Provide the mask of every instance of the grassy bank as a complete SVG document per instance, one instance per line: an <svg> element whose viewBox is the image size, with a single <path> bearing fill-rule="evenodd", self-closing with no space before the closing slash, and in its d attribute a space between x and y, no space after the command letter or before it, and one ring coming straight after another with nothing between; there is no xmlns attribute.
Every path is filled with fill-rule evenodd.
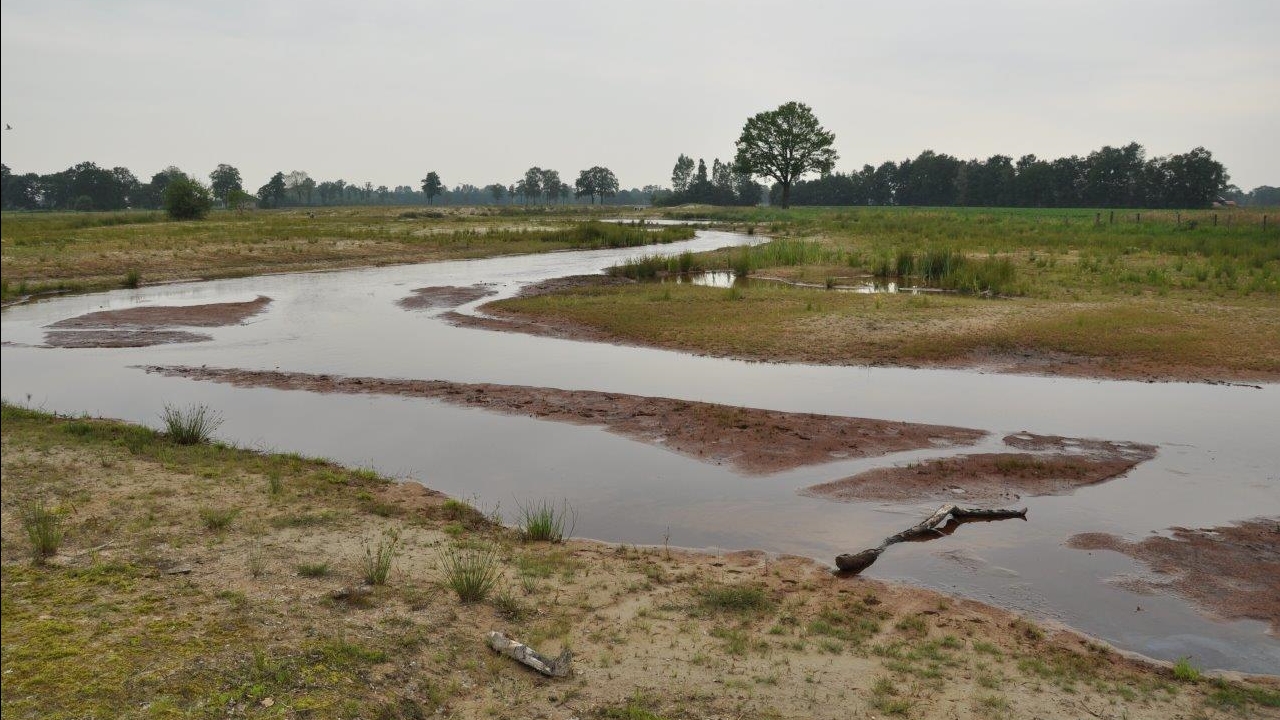
<svg viewBox="0 0 1280 720"><path fill-rule="evenodd" d="M531 500L524 505L525 532L507 529L464 504L362 471L295 456L256 453L204 442L183 445L167 435L118 422L48 415L8 405L3 408L3 711L6 718L153 717L296 717L385 718L523 716L612 718L928 716L1077 718L1081 706L1129 717L1255 717L1280 703L1275 686L1206 680L1191 667L1161 669L1132 662L1066 633L1051 632L989 607L871 581L838 579L806 562L738 554L717 557L577 542L535 541L564 505ZM549 682L485 648L483 637L499 628L547 653L573 648L575 675ZM493 581L486 593L475 572L447 574L461 566L484 571Z"/></svg>
<svg viewBox="0 0 1280 720"><path fill-rule="evenodd" d="M728 291L674 285L592 288L499 302L494 309L569 328L583 327L620 341L744 358L843 364L925 364L1144 379L1274 380L1280 378L1280 233L1273 218L1264 232L1261 211L1117 212L1114 225L1109 211L842 208L781 210L689 208L668 212L677 217L707 216L774 237L762 245L665 259L642 257L613 269L614 274L646 280L681 272L724 270L745 278L771 278L812 287L747 284ZM838 289L875 282L938 288L950 293L914 296L898 294L855 295Z"/></svg>
<svg viewBox="0 0 1280 720"><path fill-rule="evenodd" d="M444 209L360 207L213 213L206 221L173 222L154 212L82 213L4 213L0 241L4 299L49 290L83 291L115 288L176 279L213 278L273 272L483 257L496 255L628 246L685 239L693 233L684 227L649 228L623 227L589 221L609 213L590 209L456 208Z"/></svg>

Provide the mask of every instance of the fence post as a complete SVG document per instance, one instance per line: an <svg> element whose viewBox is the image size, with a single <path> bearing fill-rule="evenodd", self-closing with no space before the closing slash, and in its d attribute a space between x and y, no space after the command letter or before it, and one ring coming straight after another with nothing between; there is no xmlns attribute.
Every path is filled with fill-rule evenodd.
<svg viewBox="0 0 1280 720"><path fill-rule="evenodd" d="M1114 225L1115 221L1115 213L1113 209L1110 213L1109 220L1109 224Z"/></svg>
<svg viewBox="0 0 1280 720"><path fill-rule="evenodd" d="M1176 227L1180 227L1181 221L1180 211L1176 211Z"/></svg>
<svg viewBox="0 0 1280 720"><path fill-rule="evenodd" d="M1135 222L1136 224L1140 224L1141 220L1141 213L1139 212L1137 213L1136 214L1136 218Z"/></svg>
<svg viewBox="0 0 1280 720"><path fill-rule="evenodd" d="M1096 214L1095 212L1095 226L1101 225L1100 224L1100 217L1101 213L1097 212Z"/></svg>
<svg viewBox="0 0 1280 720"><path fill-rule="evenodd" d="M1265 233L1267 226L1267 215L1263 214L1262 225L1262 229Z"/></svg>

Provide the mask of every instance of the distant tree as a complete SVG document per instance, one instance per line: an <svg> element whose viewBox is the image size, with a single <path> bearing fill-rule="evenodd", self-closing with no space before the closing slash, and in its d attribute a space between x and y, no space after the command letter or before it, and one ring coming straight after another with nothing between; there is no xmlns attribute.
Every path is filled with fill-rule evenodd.
<svg viewBox="0 0 1280 720"><path fill-rule="evenodd" d="M260 207L267 208L275 208L280 206L283 202L286 196L287 189L285 179L283 172L276 172L268 182L260 188L257 194Z"/></svg>
<svg viewBox="0 0 1280 720"><path fill-rule="evenodd" d="M441 195L445 189L438 173L431 170L421 182L421 186L428 203L433 204L435 198Z"/></svg>
<svg viewBox="0 0 1280 720"><path fill-rule="evenodd" d="M562 183L558 171L547 169L541 171L541 176L539 185L544 195L549 201L554 202L560 195L561 187Z"/></svg>
<svg viewBox="0 0 1280 720"><path fill-rule="evenodd" d="M164 193L164 208L169 217L176 220L190 220L201 219L207 215L212 205L212 197L209 189L198 182L186 177L173 179L166 187Z"/></svg>
<svg viewBox="0 0 1280 720"><path fill-rule="evenodd" d="M495 205L500 204L502 198L506 192L506 189L504 185L497 183L486 186L485 189L492 198Z"/></svg>
<svg viewBox="0 0 1280 720"><path fill-rule="evenodd" d="M512 184L508 186L507 191L509 200L509 204L513 204L516 200L517 195L519 191L517 184Z"/></svg>
<svg viewBox="0 0 1280 720"><path fill-rule="evenodd" d="M789 207L791 188L795 181L808 172L830 173L838 156L833 147L834 135L823 129L809 106L793 101L780 106L776 110L762 112L748 119L736 144L735 165L745 172L773 179L781 185L781 206Z"/></svg>
<svg viewBox="0 0 1280 720"><path fill-rule="evenodd" d="M245 210L250 208L257 202L255 197L240 189L233 189L228 192L224 201L227 208L241 213Z"/></svg>
<svg viewBox="0 0 1280 720"><path fill-rule="evenodd" d="M1255 188L1248 194L1247 201L1249 205L1258 206L1280 206L1280 188L1272 186L1263 185Z"/></svg>
<svg viewBox="0 0 1280 720"><path fill-rule="evenodd" d="M611 197L617 194L619 188L617 178L611 170L602 166L596 166L581 171L575 183L575 196L580 197L590 197L592 205L599 198L603 205L604 197Z"/></svg>
<svg viewBox="0 0 1280 720"><path fill-rule="evenodd" d="M228 164L220 164L210 174L210 188L214 197L226 206L228 194L233 190L243 190L241 175L238 169Z"/></svg>
<svg viewBox="0 0 1280 720"><path fill-rule="evenodd" d="M1229 178L1223 165L1213 159L1211 152L1202 147L1198 147L1186 153L1171 156L1163 160L1166 175L1165 194L1165 205L1169 207L1186 208L1209 207L1229 185Z"/></svg>
<svg viewBox="0 0 1280 720"><path fill-rule="evenodd" d="M526 206L531 200L541 196L543 192L542 184L543 172L541 168L535 166L528 169L518 186L520 194L523 196Z"/></svg>
<svg viewBox="0 0 1280 720"><path fill-rule="evenodd" d="M298 171L296 170L291 172L284 177L285 186L294 195L296 203L300 205L310 205L313 193L316 188L316 182L304 171Z"/></svg>
<svg viewBox="0 0 1280 720"><path fill-rule="evenodd" d="M672 176L672 189L675 194L679 195L687 192L693 180L694 162L692 158L683 154L680 154L673 169Z"/></svg>

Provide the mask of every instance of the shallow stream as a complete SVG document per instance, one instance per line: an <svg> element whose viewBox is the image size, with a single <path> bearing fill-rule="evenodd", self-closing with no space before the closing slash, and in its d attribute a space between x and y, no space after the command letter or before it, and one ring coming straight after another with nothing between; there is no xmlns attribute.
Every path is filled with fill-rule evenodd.
<svg viewBox="0 0 1280 720"><path fill-rule="evenodd" d="M1280 641L1259 622L1210 620L1174 595L1137 595L1110 580L1143 572L1141 566L1117 554L1069 549L1064 542L1075 533L1101 531L1138 539L1173 526L1208 527L1280 512L1280 384L1254 388L1200 384L1119 382L936 370L767 364L455 327L438 318L439 311L406 311L395 304L414 288L485 283L507 297L529 282L598 271L629 257L760 242L763 238L704 229L694 240L649 248L576 252L188 283L53 299L3 310L0 389L5 399L65 413L87 413L156 425L163 404L208 403L225 416L219 437L245 446L317 455L415 480L488 509L511 510L523 500L568 498L577 510L577 535L617 542L796 553L830 563L835 554L863 549L929 515L937 503L838 503L797 495L797 489L873 467L955 452L932 450L808 467L769 476L747 476L592 428L503 415L423 399L246 389L146 374L135 365L194 365L602 390L785 410L956 425L992 431L992 439L965 452L991 451L1005 434L1018 431L1154 443L1159 454L1125 477L1067 495L1026 499L1030 520L970 524L937 541L895 545L866 574L955 593L1066 624L1126 649L1166 660L1189 655L1201 667L1280 673ZM128 349L56 349L40 347L46 324L99 309L251 300L261 294L275 302L244 325L207 329L211 342Z"/></svg>

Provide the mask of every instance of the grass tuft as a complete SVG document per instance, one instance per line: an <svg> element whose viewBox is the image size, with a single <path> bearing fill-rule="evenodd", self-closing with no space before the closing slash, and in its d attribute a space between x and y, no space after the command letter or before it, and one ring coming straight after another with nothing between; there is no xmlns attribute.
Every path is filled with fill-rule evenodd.
<svg viewBox="0 0 1280 720"><path fill-rule="evenodd" d="M203 404L194 404L184 408L166 405L160 416L165 427L165 434L174 442L180 445L193 445L207 442L213 433L223 422L220 414Z"/></svg>
<svg viewBox="0 0 1280 720"><path fill-rule="evenodd" d="M552 502L544 500L518 505L520 532L522 539L528 542L545 542L558 543L563 541L566 536L570 536L576 526L576 511L565 501L558 507Z"/></svg>
<svg viewBox="0 0 1280 720"><path fill-rule="evenodd" d="M364 548L363 577L366 584L378 586L386 584L400 540L399 532L395 530L387 530L375 546L366 541Z"/></svg>
<svg viewBox="0 0 1280 720"><path fill-rule="evenodd" d="M494 589L501 575L497 556L492 550L474 551L451 548L441 552L438 565L444 585L455 592L462 603L480 602L486 599Z"/></svg>
<svg viewBox="0 0 1280 720"><path fill-rule="evenodd" d="M234 508L218 508L204 507L199 509L198 513L202 523L206 530L213 532L220 532L226 530L232 521L238 514L238 510Z"/></svg>
<svg viewBox="0 0 1280 720"><path fill-rule="evenodd" d="M765 612L772 607L772 602L761 587L746 585L716 585L702 588L697 594L698 607L705 612L718 613L738 613L745 614Z"/></svg>
<svg viewBox="0 0 1280 720"><path fill-rule="evenodd" d="M46 558L56 555L64 536L62 525L62 515L58 510L49 508L39 503L31 503L20 509L20 519L31 546L33 560L38 564L43 563Z"/></svg>

